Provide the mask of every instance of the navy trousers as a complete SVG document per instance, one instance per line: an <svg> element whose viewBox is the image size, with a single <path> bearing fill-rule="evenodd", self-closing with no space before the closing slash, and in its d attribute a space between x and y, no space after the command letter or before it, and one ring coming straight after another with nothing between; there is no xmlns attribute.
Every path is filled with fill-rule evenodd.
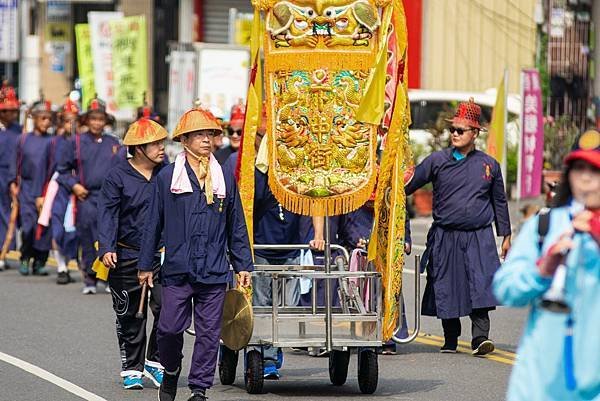
<svg viewBox="0 0 600 401"><path fill-rule="evenodd" d="M159 352L162 364L167 372L176 372L180 367L183 356L182 352L184 337L184 332L191 324L192 312L194 316L194 325L196 336L188 380L188 385L192 391L211 388L213 382L218 352L226 284L218 284L187 283L180 285L162 286L162 309L160 315L157 335Z"/></svg>

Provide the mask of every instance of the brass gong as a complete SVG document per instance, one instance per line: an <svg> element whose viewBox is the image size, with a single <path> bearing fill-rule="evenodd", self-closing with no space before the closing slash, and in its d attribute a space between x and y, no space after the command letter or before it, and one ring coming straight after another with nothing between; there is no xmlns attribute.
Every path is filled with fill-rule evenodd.
<svg viewBox="0 0 600 401"><path fill-rule="evenodd" d="M249 342L252 336L254 319L251 301L241 290L235 289L231 289L226 292L222 319L221 338L225 346L234 351L237 351L245 347Z"/></svg>

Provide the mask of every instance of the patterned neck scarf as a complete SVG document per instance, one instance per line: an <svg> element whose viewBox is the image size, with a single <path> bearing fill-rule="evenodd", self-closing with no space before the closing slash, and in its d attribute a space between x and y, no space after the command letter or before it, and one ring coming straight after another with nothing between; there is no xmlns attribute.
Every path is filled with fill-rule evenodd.
<svg viewBox="0 0 600 401"><path fill-rule="evenodd" d="M200 156L191 151L189 148L184 146L185 151L194 158L199 161L198 169L196 173L199 180L204 179L204 190L206 198L207 204L210 205L214 203L213 190L212 186L212 182L209 164L210 157Z"/></svg>

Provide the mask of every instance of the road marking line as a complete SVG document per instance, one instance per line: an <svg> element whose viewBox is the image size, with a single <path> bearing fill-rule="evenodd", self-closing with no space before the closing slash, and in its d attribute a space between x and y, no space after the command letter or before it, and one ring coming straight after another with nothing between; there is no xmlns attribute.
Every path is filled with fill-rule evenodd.
<svg viewBox="0 0 600 401"><path fill-rule="evenodd" d="M20 252L18 251L9 251L7 255L7 260L19 261L20 259ZM77 271L78 269L77 263L75 261L71 260L68 265L68 270L73 271ZM58 265L57 264L54 258L50 257L49 257L46 264L47 267L55 267Z"/></svg>
<svg viewBox="0 0 600 401"><path fill-rule="evenodd" d="M43 369L17 358L4 353L0 352L0 360L1 360L16 367L34 375L55 385L85 400L92 401L107 401L107 400L88 391Z"/></svg>

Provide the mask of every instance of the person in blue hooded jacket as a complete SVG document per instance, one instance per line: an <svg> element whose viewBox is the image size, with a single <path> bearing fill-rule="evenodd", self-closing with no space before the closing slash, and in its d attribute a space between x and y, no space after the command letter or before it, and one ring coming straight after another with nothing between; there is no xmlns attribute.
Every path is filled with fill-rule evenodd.
<svg viewBox="0 0 600 401"><path fill-rule="evenodd" d="M508 401L600 401L600 342L598 338L600 326L600 134L594 131L583 134L576 149L566 157L566 168L556 201L556 207L549 212L548 230L544 237L540 224L541 215L527 220L505 262L495 276L493 281L494 293L500 303L513 307L530 307L530 312L518 350L517 361L510 378L507 397ZM552 299L544 295L559 281L564 281L564 301L570 310L564 310L560 313L543 307L542 300Z"/></svg>

